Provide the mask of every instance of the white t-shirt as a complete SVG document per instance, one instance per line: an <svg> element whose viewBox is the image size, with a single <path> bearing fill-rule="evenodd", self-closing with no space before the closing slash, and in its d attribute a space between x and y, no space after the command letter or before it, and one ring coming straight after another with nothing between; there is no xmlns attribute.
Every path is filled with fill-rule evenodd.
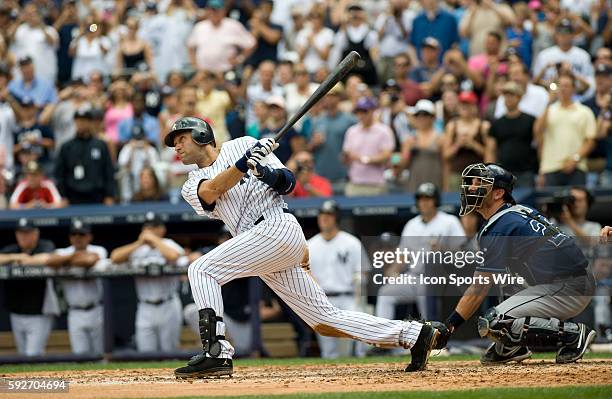
<svg viewBox="0 0 612 399"><path fill-rule="evenodd" d="M76 79L80 78L88 82L92 72L99 71L106 75L111 71L105 59L105 54L111 47L111 42L106 36L95 37L91 42L84 37L79 38L76 43L76 50L72 70L72 79Z"/></svg>
<svg viewBox="0 0 612 399"><path fill-rule="evenodd" d="M180 276L166 276L164 277L136 277L135 280L136 291L139 301L155 301L168 299L174 295L178 291ZM158 249L145 244L139 247L129 255L129 263L134 267L143 266L153 264L164 265L169 263ZM177 251L180 255L184 255L184 249L176 242L168 238L162 238L163 242Z"/></svg>
<svg viewBox="0 0 612 399"><path fill-rule="evenodd" d="M132 193L139 191L140 187L140 173L145 166L155 166L160 160L159 154L155 147L149 144L144 148L135 148L128 144L123 146L118 156L118 165L123 168L128 168L131 178L133 184L131 188ZM129 166L128 164L131 158L131 163Z"/></svg>
<svg viewBox="0 0 612 399"><path fill-rule="evenodd" d="M331 29L324 27L315 35L312 46L307 42L313 30L308 26L298 32L296 39L296 46L299 48L308 48L304 56L304 60L303 60L305 67L309 73L314 74L317 70L326 65L326 61L321 58L318 52L333 45L334 39L334 33Z"/></svg>
<svg viewBox="0 0 612 399"><path fill-rule="evenodd" d="M59 37L57 32L52 26L44 26L42 30L40 27L33 28L24 22L17 29L15 33L13 45L13 50L17 58L23 57L28 55L32 58L35 68L36 75L55 83L57 76L57 64L56 49L59 42ZM45 36L46 31L54 40L54 46L48 43Z"/></svg>
<svg viewBox="0 0 612 399"><path fill-rule="evenodd" d="M318 283L326 293L353 293L355 290L355 278L360 272L362 259L367 260L367 256L364 256L363 248L358 238L344 231L339 231L335 237L329 241L325 240L321 234L317 234L308 241L310 257L310 268Z"/></svg>
<svg viewBox="0 0 612 399"><path fill-rule="evenodd" d="M73 306L82 307L101 302L103 293L100 279L62 279L61 282L63 287L64 297L69 306ZM108 256L107 250L103 247L95 245L87 245L86 252L94 253L98 255L100 260L106 259ZM75 251L74 245L69 247L58 249L54 252L58 255L64 256L73 254Z"/></svg>
<svg viewBox="0 0 612 399"><path fill-rule="evenodd" d="M303 95L298 92L297 86L295 83L291 83L285 86L285 90L286 106L287 116L290 117L296 113L296 112L314 92L317 88L318 84L314 83L310 83L306 94L307 95ZM294 126L299 130L301 130L303 124L304 118L301 118Z"/></svg>
<svg viewBox="0 0 612 399"><path fill-rule="evenodd" d="M521 112L528 114L536 118L542 115L545 110L549 100L548 92L543 87L529 83L528 82L525 93L521 99L518 107ZM507 111L503 94L497 98L494 117L497 119L505 115Z"/></svg>
<svg viewBox="0 0 612 399"><path fill-rule="evenodd" d="M564 52L557 46L553 46L540 52L535 60L533 71L535 76L539 74L542 69L546 68L549 64L564 63L570 64L574 73L586 79L589 83L589 89L576 99L579 101L590 98L594 93L594 70L589 53L582 49L575 46L571 47L569 51ZM544 81L550 81L556 79L557 75L557 68L551 67L546 70L543 76Z"/></svg>

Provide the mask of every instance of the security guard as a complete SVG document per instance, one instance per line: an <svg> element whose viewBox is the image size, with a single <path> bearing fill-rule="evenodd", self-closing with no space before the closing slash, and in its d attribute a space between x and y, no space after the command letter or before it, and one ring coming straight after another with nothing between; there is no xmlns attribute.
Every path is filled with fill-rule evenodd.
<svg viewBox="0 0 612 399"><path fill-rule="evenodd" d="M135 277L136 292L139 301L136 317L136 342L138 351L172 351L178 347L182 322L182 308L178 293L178 289L180 280L179 276L166 276L162 277ZM116 249L111 254L112 263L120 263L129 262L130 266L136 267L154 264L163 265L176 263L177 259L184 254L183 248L176 242L168 238L164 238L166 231L163 221L154 212L147 212L141 233L136 241Z"/></svg>

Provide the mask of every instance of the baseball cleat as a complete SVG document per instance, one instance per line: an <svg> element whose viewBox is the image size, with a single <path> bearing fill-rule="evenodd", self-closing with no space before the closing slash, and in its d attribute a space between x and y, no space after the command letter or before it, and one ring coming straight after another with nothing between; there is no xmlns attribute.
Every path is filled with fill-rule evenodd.
<svg viewBox="0 0 612 399"><path fill-rule="evenodd" d="M582 323L578 323L580 330L577 338L575 342L567 346L560 348L556 355L556 363L562 364L574 362L582 358L584 354L596 336L596 331Z"/></svg>
<svg viewBox="0 0 612 399"><path fill-rule="evenodd" d="M192 357L187 366L178 368L174 372L175 377L178 379L185 379L206 378L227 376L231 376L233 373L233 364L232 359L222 358L215 358L207 357L203 354L199 354L199 355Z"/></svg>
<svg viewBox="0 0 612 399"><path fill-rule="evenodd" d="M482 365L498 365L507 363L511 362L515 362L519 363L531 357L532 353L527 347L520 347L508 348L504 347L504 353L500 355L496 350L496 343L492 343L488 348L486 352L482 356L480 360Z"/></svg>
<svg viewBox="0 0 612 399"><path fill-rule="evenodd" d="M408 372L421 371L425 370L431 350L435 347L437 339L439 335L439 331L428 324L424 324L422 327L416 342L410 350L411 352L411 361L404 371Z"/></svg>

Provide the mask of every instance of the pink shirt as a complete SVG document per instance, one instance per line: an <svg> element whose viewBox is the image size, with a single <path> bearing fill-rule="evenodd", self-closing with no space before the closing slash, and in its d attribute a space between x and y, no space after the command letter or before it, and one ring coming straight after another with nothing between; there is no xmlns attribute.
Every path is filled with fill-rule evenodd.
<svg viewBox="0 0 612 399"><path fill-rule="evenodd" d="M244 50L256 45L256 40L252 34L246 30L240 22L229 18L224 18L219 26L215 27L210 21L206 20L200 22L195 25L187 41L187 46L191 48L195 47L196 52L195 55L198 68L216 72L224 72L232 68L230 60L238 54L237 48Z"/></svg>
<svg viewBox="0 0 612 399"><path fill-rule="evenodd" d="M359 123L350 127L346 133L342 150L360 156L374 157L384 151L392 151L394 147L394 138L392 130L386 125L379 123L375 123L370 127L366 129ZM384 165L378 165L364 164L358 161L352 161L349 167L349 179L351 183L360 184L384 184Z"/></svg>
<svg viewBox="0 0 612 399"><path fill-rule="evenodd" d="M109 106L104 116L104 124L105 132L106 136L110 138L112 142L118 142L119 140L118 126L120 122L133 116L133 109L131 104L129 104L125 107L120 109L115 107L112 105Z"/></svg>

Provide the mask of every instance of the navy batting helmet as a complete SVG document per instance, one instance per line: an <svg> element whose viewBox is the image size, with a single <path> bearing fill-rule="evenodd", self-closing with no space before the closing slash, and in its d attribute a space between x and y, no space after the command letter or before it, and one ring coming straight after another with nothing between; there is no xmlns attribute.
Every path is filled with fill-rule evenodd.
<svg viewBox="0 0 612 399"><path fill-rule="evenodd" d="M439 206L440 200L440 194L438 189L434 184L430 182L426 182L419 185L415 193L415 198L418 199L424 197L433 198L435 202L436 206Z"/></svg>
<svg viewBox="0 0 612 399"><path fill-rule="evenodd" d="M215 139L213 130L209 123L197 117L182 117L173 124L169 133L165 136L164 141L165 145L169 147L174 147L174 138L176 134L186 132L190 133L193 140L196 144L201 145L211 144L215 145Z"/></svg>
<svg viewBox="0 0 612 399"><path fill-rule="evenodd" d="M492 164L476 163L468 166L462 171L461 198L461 204L460 215L463 216L481 207L485 197L495 188L502 188L505 192L504 201L512 204L516 203L512 196L512 191L517 178L514 175L497 164Z"/></svg>

